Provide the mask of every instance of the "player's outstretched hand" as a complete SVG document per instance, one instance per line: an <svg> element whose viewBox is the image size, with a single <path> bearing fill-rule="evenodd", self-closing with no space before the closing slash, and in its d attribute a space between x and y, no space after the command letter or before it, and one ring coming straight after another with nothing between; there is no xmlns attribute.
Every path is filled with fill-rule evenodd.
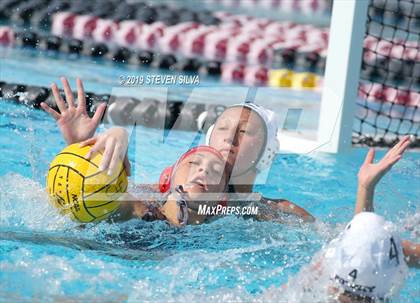
<svg viewBox="0 0 420 303"><path fill-rule="evenodd" d="M77 108L74 103L74 95L66 78L61 77L61 81L63 85L65 94L65 101L61 97L57 86L54 82L51 87L59 112L56 111L49 106L44 102L41 103L41 107L55 119L67 144L71 144L87 140L93 136L98 126L106 108L106 103L99 105L92 119L88 116L86 108L86 99L82 81L79 79L76 80L77 86Z"/></svg>
<svg viewBox="0 0 420 303"><path fill-rule="evenodd" d="M93 145L90 151L86 156L88 159L92 157L95 152L103 151L103 157L100 164L99 169L102 171L107 171L108 175L112 175L118 167L119 160L123 161L126 171L127 175L131 175L131 168L130 163L127 156L128 144L128 133L124 128L120 127L113 127L98 135L84 141L79 145L82 147L89 145Z"/></svg>
<svg viewBox="0 0 420 303"><path fill-rule="evenodd" d="M359 185L369 190L373 189L383 176L391 169L394 164L400 160L403 154L410 144L410 136L405 136L393 147L392 147L380 161L376 163L373 162L375 156L375 152L372 147L368 152L364 162L361 167L358 174L358 179Z"/></svg>

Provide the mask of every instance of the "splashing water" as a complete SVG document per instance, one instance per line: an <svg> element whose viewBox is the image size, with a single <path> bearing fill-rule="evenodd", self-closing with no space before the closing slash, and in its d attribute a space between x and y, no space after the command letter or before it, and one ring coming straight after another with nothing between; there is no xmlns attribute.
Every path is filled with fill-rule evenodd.
<svg viewBox="0 0 420 303"><path fill-rule="evenodd" d="M310 302L308 298L326 299L325 285L328 276L321 276L314 280L310 260L326 241L334 237L344 224L335 227L320 223L298 229L291 229L278 224L229 217L201 226L189 226L182 230L176 230L161 222L140 222L132 221L122 224L109 224L104 222L81 229L69 219L60 215L47 201L45 190L41 184L16 174L8 174L0 178L1 241L0 274L0 299L15 295L15 302L37 298L54 301L66 298L77 300L93 300L106 297L109 302L116 301L136 302L140 301L173 302L204 300L210 302ZM320 290L309 293L302 292L309 280L315 281L313 288ZM290 280L286 288L280 287Z"/></svg>

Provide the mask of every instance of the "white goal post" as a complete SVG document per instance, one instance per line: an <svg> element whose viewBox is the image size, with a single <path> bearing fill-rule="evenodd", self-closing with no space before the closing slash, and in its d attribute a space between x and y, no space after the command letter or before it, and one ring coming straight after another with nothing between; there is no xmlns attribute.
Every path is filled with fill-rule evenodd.
<svg viewBox="0 0 420 303"><path fill-rule="evenodd" d="M369 0L334 0L331 19L328 50L322 95L320 107L319 122L317 132L306 134L284 131L279 131L280 148L281 152L305 153L318 152L338 153L348 151L351 147L352 131L359 80L366 23Z"/></svg>

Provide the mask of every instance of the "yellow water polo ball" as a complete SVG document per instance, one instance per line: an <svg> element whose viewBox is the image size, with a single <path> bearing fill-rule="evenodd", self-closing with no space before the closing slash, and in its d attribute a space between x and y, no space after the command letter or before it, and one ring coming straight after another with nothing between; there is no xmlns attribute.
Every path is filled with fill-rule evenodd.
<svg viewBox="0 0 420 303"><path fill-rule="evenodd" d="M127 176L123 165L121 161L113 174L109 175L105 172L99 171L99 166L102 159L102 153L96 153L89 159L85 158L91 147L92 146L80 147L78 143L69 146L62 150L51 162L47 177L47 190L50 202L64 214L69 215L73 220L84 223L95 222L100 221L107 218L121 206L118 200L126 191L128 183Z"/></svg>

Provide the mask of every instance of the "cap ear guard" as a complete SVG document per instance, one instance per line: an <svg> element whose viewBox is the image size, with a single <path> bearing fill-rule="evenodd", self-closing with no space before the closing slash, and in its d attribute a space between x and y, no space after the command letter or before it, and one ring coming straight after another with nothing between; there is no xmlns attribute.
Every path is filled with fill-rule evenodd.
<svg viewBox="0 0 420 303"><path fill-rule="evenodd" d="M173 166L168 166L170 167L165 168L162 172L159 179L159 189L161 193L165 193L169 191L170 187L172 172L173 170Z"/></svg>
<svg viewBox="0 0 420 303"><path fill-rule="evenodd" d="M260 105L253 103L246 102L243 106L252 110L259 115L264 122L266 129L266 143L263 152L260 157L258 161L256 166L257 170L261 172L270 167L274 159L276 154L279 150L279 142L277 138L278 127L277 126L276 116L274 112Z"/></svg>
<svg viewBox="0 0 420 303"><path fill-rule="evenodd" d="M210 145L210 138L213 130L215 126L215 124L212 124L209 128L206 134L205 143L206 145Z"/></svg>

